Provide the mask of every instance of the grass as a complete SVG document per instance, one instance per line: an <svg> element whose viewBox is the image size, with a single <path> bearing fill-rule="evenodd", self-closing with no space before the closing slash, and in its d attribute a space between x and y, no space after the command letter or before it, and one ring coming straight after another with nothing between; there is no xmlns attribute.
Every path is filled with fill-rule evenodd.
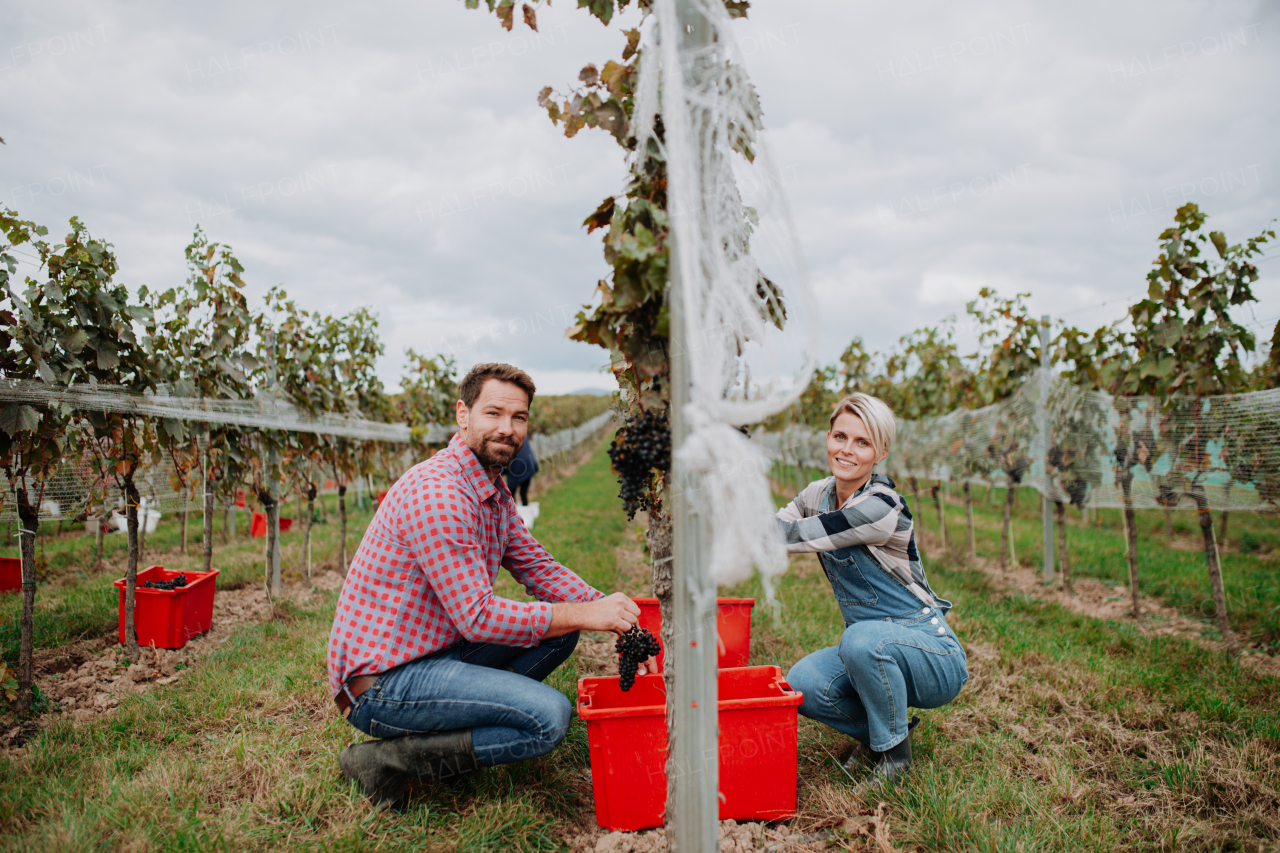
<svg viewBox="0 0 1280 853"><path fill-rule="evenodd" d="M1226 548L1220 546L1224 585L1233 628L1248 632L1255 643L1280 643L1280 525L1274 515L1238 512L1230 515ZM1155 596L1190 617L1212 621L1215 612L1205 562L1202 539L1195 512L1184 510L1173 512L1174 548L1166 542L1163 511L1137 511L1139 581L1142 592ZM1121 510L1101 509L1086 527L1080 512L1071 508L1068 512L1068 548L1073 574L1127 587L1128 575ZM1021 565L1043 568L1041 496L1029 489L1020 489L1015 504L1015 552ZM980 555L998 556L1005 490L993 488L989 503L983 489L975 489L975 536ZM962 543L965 535L962 496L955 488L946 507L948 535L954 543ZM922 492L923 505L916 515L924 530L938 534L938 519L931 500ZM1215 526L1220 523L1221 513L1214 513Z"/></svg>
<svg viewBox="0 0 1280 853"><path fill-rule="evenodd" d="M884 795L889 836L896 850L950 851L1273 850L1280 836L1280 683L1183 639L1144 636L1123 623L1100 622L1024 596L997 592L982 573L951 560L928 560L927 569L934 589L955 602L951 622L968 650L971 679L959 698L946 708L926 711L915 742L918 771ZM335 754L360 735L334 714L324 680L324 651L336 595L317 591L284 606L270 623L246 625L175 685L123 701L115 714L76 729L61 723L43 731L25 757L0 756L0 851L89 850L558 850L569 832L592 820L585 726L575 719L564 746L540 760L483 771L469 794L424 789L405 814L375 814L337 772ZM573 476L546 492L535 532L552 552L602 590L638 580L618 573L624 556L638 547L614 496L617 487L601 447ZM788 667L804 653L835 642L843 626L816 558L798 556L778 585L779 613L758 606L753 633L752 661ZM849 752L849 740L807 720L800 720L801 825L832 827L847 850L877 849L872 841L842 828L846 818L871 811L836 764ZM574 697L577 657L550 678L550 684ZM754 580L723 593L764 598ZM980 530L980 549L990 552L991 529ZM1034 536L1018 552L1031 560Z"/></svg>

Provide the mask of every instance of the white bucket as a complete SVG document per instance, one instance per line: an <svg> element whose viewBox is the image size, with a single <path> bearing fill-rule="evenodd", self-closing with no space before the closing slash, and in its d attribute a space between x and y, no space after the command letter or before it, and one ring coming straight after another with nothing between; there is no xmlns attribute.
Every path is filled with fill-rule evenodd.
<svg viewBox="0 0 1280 853"><path fill-rule="evenodd" d="M161 512L154 510L149 510L144 508L139 511L139 529L148 534L154 532L161 517ZM114 527L118 532L127 533L127 519L125 515L113 511L112 515L108 522L109 526Z"/></svg>
<svg viewBox="0 0 1280 853"><path fill-rule="evenodd" d="M517 509L525 527L531 529L540 512L540 506L538 502L534 502L527 505L517 505Z"/></svg>

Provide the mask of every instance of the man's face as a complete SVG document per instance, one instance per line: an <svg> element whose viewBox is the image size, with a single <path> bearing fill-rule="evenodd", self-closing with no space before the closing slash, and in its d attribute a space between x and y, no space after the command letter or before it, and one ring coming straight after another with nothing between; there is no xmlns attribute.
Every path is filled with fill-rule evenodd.
<svg viewBox="0 0 1280 853"><path fill-rule="evenodd" d="M459 428L468 446L486 469L491 470L508 466L525 441L529 412L528 398L524 390L514 384L495 379L487 379L475 403L469 410L460 399L456 407L456 417Z"/></svg>

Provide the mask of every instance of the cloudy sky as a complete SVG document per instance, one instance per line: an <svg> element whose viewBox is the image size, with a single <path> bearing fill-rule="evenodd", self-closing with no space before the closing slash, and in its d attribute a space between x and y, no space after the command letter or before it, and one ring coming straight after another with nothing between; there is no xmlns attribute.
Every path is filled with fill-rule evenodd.
<svg viewBox="0 0 1280 853"><path fill-rule="evenodd" d="M619 57L624 39L565 0L538 9L540 32L502 30L492 14L466 10L461 0L182 4L4 0L0 37L0 202L58 232L74 214L117 247L125 282L165 288L186 278L182 252L196 224L237 251L254 298L280 283L306 308L342 313L366 304L378 313L387 347L383 378L396 386L405 348L454 354L463 366L494 358L523 364L548 393L607 386L603 351L563 340L563 329L606 271L598 244L579 224L624 178L621 149L602 131L565 139L535 104L542 85L566 89L584 64ZM955 312L983 286L1029 293L1032 308L1089 329L1118 317L1140 290L1160 232L1183 201L1194 201L1237 243L1280 215L1280 34L1276 5L1258 2L884 3L756 1L738 43L760 95L823 316L821 355L830 361L858 334L876 348ZM1256 291L1260 302L1240 317L1268 334L1280 312L1280 247L1271 247Z"/></svg>

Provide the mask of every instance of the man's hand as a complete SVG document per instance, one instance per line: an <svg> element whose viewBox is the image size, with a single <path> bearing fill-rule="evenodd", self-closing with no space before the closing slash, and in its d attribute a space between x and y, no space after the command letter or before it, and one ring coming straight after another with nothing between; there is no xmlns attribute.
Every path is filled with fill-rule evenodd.
<svg viewBox="0 0 1280 853"><path fill-rule="evenodd" d="M653 656L638 666L637 675L652 674L661 674L661 670L658 666L656 656Z"/></svg>
<svg viewBox="0 0 1280 853"><path fill-rule="evenodd" d="M638 624L640 612L639 607L625 594L618 592L592 602L560 602L552 604L552 623L544 636L552 639L578 630L603 631L622 633L630 630L633 625Z"/></svg>

